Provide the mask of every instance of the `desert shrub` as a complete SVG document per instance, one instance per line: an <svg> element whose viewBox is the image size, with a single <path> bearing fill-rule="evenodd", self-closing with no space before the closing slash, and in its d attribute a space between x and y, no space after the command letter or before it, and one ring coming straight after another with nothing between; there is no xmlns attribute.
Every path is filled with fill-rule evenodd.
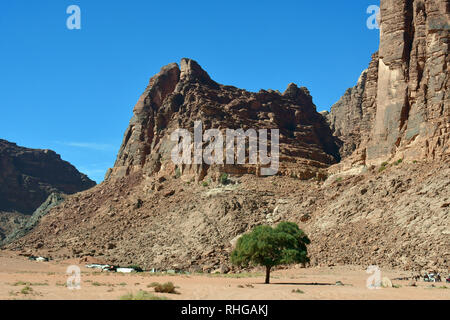
<svg viewBox="0 0 450 320"><path fill-rule="evenodd" d="M388 164L387 162L383 162L380 167L378 171L379 172L381 173L382 172L385 170L386 170Z"/></svg>
<svg viewBox="0 0 450 320"><path fill-rule="evenodd" d="M295 289L297 290L292 290L292 293L303 294L305 293L301 290L299 289Z"/></svg>
<svg viewBox="0 0 450 320"><path fill-rule="evenodd" d="M222 185L226 185L230 183L229 179L229 175L227 173L223 173L220 177L220 182Z"/></svg>
<svg viewBox="0 0 450 320"><path fill-rule="evenodd" d="M209 186L208 182L204 181L202 183L203 188L204 187L208 187Z"/></svg>
<svg viewBox="0 0 450 320"><path fill-rule="evenodd" d="M106 285L98 282L94 282L93 281L92 286L103 286Z"/></svg>
<svg viewBox="0 0 450 320"><path fill-rule="evenodd" d="M154 288L155 292L162 293L166 293L175 294L179 293L175 290L175 287L173 283L171 282L166 282L168 283L161 284L157 284Z"/></svg>
<svg viewBox="0 0 450 320"><path fill-rule="evenodd" d="M150 284L146 286L149 288L153 287L153 288L159 285L161 285L157 282L153 282Z"/></svg>
<svg viewBox="0 0 450 320"><path fill-rule="evenodd" d="M29 286L28 285L24 287L21 291L21 293L27 295L25 294L29 294L33 292L33 289Z"/></svg>
<svg viewBox="0 0 450 320"><path fill-rule="evenodd" d="M152 294L146 291L141 290L134 295L131 293L129 293L120 297L120 300L167 300L167 298L165 297L159 297Z"/></svg>

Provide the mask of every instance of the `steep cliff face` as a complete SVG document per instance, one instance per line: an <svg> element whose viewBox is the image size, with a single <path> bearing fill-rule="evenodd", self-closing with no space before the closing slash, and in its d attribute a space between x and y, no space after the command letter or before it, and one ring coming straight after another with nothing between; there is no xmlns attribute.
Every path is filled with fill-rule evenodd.
<svg viewBox="0 0 450 320"><path fill-rule="evenodd" d="M11 212L17 212L30 215L54 192L70 194L85 190L91 187L95 186L95 182L91 181L86 175L82 174L73 166L69 163L62 160L58 154L50 150L39 150L20 147L13 143L0 139L0 211Z"/></svg>
<svg viewBox="0 0 450 320"><path fill-rule="evenodd" d="M409 159L425 158L434 159L450 154L449 141L450 130L449 61L448 50L450 35L449 23L450 13L450 2L446 0L423 1L419 0L386 0L381 2L381 34L377 100L377 111L371 139L367 147L367 157L370 162L379 162L390 156Z"/></svg>
<svg viewBox="0 0 450 320"><path fill-rule="evenodd" d="M226 129L280 129L280 174L296 176L302 179L308 179L316 175L317 171L339 161L338 144L323 117L318 114L307 89L291 84L283 94L273 91L262 91L253 93L233 87L217 84L194 60L182 59L180 66L173 64L163 67L159 73L151 79L148 87L140 98L134 109L134 115L127 130L114 167L107 174L107 178L122 177L142 169L148 175L159 173L175 174L176 166L171 160L171 152L175 145L170 139L170 134L179 128L193 131L195 121L201 121L204 129L219 129L224 135ZM258 165L207 165L204 163L195 165L183 165L178 169L182 175L191 175L197 181L208 175L215 177L221 172L241 174L245 173L258 174Z"/></svg>
<svg viewBox="0 0 450 320"><path fill-rule="evenodd" d="M440 159L450 154L449 142L450 126L450 104L448 88L449 82L449 55L448 57L450 4L448 0L423 1L419 0L381 0L381 20L379 57L374 56L367 75L371 74L371 80L361 80L356 87L347 92L341 100L332 108L329 118L334 134L345 142L341 153L346 157L356 150L350 159L365 164L378 164L391 158L408 160L427 159Z"/></svg>
<svg viewBox="0 0 450 320"><path fill-rule="evenodd" d="M375 53L372 57L369 68L363 71L357 83L353 88L349 88L340 100L336 104L332 106L327 118L334 135L340 138L343 143L339 154L344 158L349 156L367 142L369 138L375 116L376 110L377 81L378 77L378 53Z"/></svg>

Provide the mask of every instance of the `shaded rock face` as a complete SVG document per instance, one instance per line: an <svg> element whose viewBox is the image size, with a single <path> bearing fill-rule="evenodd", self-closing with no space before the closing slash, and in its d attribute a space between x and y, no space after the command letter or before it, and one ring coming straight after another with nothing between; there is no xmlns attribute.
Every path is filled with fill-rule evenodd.
<svg viewBox="0 0 450 320"><path fill-rule="evenodd" d="M230 86L221 85L214 82L204 70L193 60L183 59L179 65L171 64L162 68L160 72L151 79L149 85L134 108L134 115L127 130L114 167L107 174L107 178L122 177L142 169L148 175L162 172L173 173L176 169L171 160L171 152L175 144L170 139L171 133L180 127L193 133L194 121L202 121L203 130L218 129L225 134L225 129L280 129L280 174L291 175L307 179L316 175L317 171L339 161L338 141L333 136L324 118L317 113L308 90L291 83L283 94L273 91L263 91L253 93ZM238 174L257 173L257 165L230 165L210 166L202 165L185 165L180 169L183 175L192 174L197 181L214 172L226 172Z"/></svg>
<svg viewBox="0 0 450 320"><path fill-rule="evenodd" d="M377 164L392 158L401 158L409 160L426 159L441 159L450 153L450 102L448 89L449 81L449 58L448 54L449 34L450 2L446 0L423 1L419 0L383 0L381 4L381 20L379 57L374 56L369 71L364 90L364 81L360 81L356 87L347 92L341 100L334 106L328 119L335 134L344 141L343 156L348 156L354 150L356 159L366 164ZM374 71L377 64L378 72Z"/></svg>
<svg viewBox="0 0 450 320"><path fill-rule="evenodd" d="M17 212L25 214L31 214L48 198L51 193L56 192L71 194L88 189L95 186L95 182L91 181L86 175L82 174L73 166L69 163L61 159L59 155L50 150L44 150L30 149L18 146L5 140L0 140L0 211L11 212Z"/></svg>
<svg viewBox="0 0 450 320"><path fill-rule="evenodd" d="M51 209L57 206L63 202L67 196L63 194L52 193L43 204L30 216L24 215L18 215L27 219L16 218L16 223L14 227L4 234L0 241L0 245L4 245L12 242L22 237L32 230L39 222L41 218L48 214ZM9 215L15 216L10 213Z"/></svg>
<svg viewBox="0 0 450 320"><path fill-rule="evenodd" d="M22 214L18 213L6 212L1 212L0 210L0 244L1 246L3 240L7 237L19 226L23 224L28 220L29 216Z"/></svg>
<svg viewBox="0 0 450 320"><path fill-rule="evenodd" d="M349 88L340 100L336 104L332 106L327 118L334 135L343 141L340 151L340 155L344 158L349 156L362 145L366 143L369 138L376 112L377 81L378 77L378 53L375 53L372 57L369 68L363 71L359 78L356 86Z"/></svg>
<svg viewBox="0 0 450 320"><path fill-rule="evenodd" d="M434 159L450 153L449 143L450 133L450 101L448 89L449 83L449 63L448 48L450 36L449 30L450 2L446 0L423 1L419 0L386 0L381 2L381 35L377 101L377 109L372 138L367 147L367 156L369 160L374 160L398 153L397 157L414 158L418 157Z"/></svg>

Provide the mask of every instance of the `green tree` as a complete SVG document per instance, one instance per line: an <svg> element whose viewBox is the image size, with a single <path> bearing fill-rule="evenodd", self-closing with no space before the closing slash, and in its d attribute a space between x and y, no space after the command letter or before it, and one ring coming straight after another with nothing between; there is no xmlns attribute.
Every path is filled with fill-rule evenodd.
<svg viewBox="0 0 450 320"><path fill-rule="evenodd" d="M270 272L273 267L279 265L286 265L298 263L305 263L309 261L307 254L307 245L310 244L310 240L298 226L297 224L289 222L281 222L274 228L264 225L255 227L251 232L244 235L238 240L235 250L231 253L231 261L234 265L247 267L251 264L265 266L266 270L266 276L265 283L270 284Z"/></svg>

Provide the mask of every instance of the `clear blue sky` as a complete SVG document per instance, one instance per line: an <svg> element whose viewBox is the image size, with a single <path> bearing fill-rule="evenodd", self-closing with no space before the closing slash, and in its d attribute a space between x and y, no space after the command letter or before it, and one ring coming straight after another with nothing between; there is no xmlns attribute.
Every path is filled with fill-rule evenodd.
<svg viewBox="0 0 450 320"><path fill-rule="evenodd" d="M283 92L290 81L309 88L319 111L328 109L347 89L355 84L362 70L368 66L371 54L378 49L379 31L366 28L367 7L373 4L378 5L380 0L322 1L291 0L263 1L229 1L78 0L0 1L0 137L27 147L55 150L59 155L100 183L107 168L112 167L125 130L132 115L132 108L150 79L162 66L185 57L196 59L216 82L256 91L263 89L277 89ZM70 30L66 28L67 7L74 4L81 8L81 30Z"/></svg>

